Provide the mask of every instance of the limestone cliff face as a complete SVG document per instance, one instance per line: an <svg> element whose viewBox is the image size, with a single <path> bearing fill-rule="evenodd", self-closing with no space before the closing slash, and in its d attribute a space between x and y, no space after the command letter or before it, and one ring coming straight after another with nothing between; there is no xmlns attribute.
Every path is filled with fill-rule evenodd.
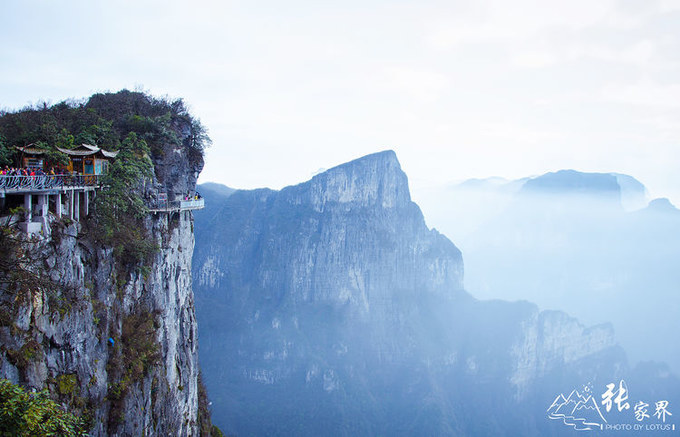
<svg viewBox="0 0 680 437"><path fill-rule="evenodd" d="M410 198L407 179L392 151L367 156L330 170L305 183L278 191L265 190L239 191L227 196L211 192L207 209L197 213L197 241L194 267L203 370L214 401L214 419L225 431L246 435L294 434L299 435L475 435L478 423L485 423L486 435L544 435L542 417L526 418L527 401L541 389L554 398L551 387L537 385L544 376L588 373L589 360L601 353L613 358L587 375L612 377L623 362L607 328L587 329L561 313L540 312L530 303L479 302L464 291L462 254L448 239L426 226L419 208ZM504 414L487 415L490 407Z"/></svg>
<svg viewBox="0 0 680 437"><path fill-rule="evenodd" d="M528 386L534 381L545 376L555 369L564 366L568 366L601 351L613 350L617 345L612 327L608 324L591 327L585 327L575 319L562 312L554 311L539 311L535 309L522 323L521 333L511 347L511 355L514 365L510 380L518 389L517 393L518 397L526 395Z"/></svg>
<svg viewBox="0 0 680 437"><path fill-rule="evenodd" d="M54 284L50 289L34 286L4 289L1 294L3 314L0 333L0 376L33 389L47 388L71 411L85 418L91 428L89 432L91 436L198 435L198 373L197 338L191 270L194 241L192 212L148 214L143 226L159 248L148 264L129 269L117 264L111 249L96 243L87 220L67 224L50 216L51 233L45 236L23 237L22 247L30 260L26 268ZM194 190L196 177L202 166L202 158L186 156L192 152L184 147L179 147L154 160L156 171L153 191L185 192Z"/></svg>
<svg viewBox="0 0 680 437"><path fill-rule="evenodd" d="M462 289L463 266L460 251L449 241L437 232L426 227L420 209L411 201L406 176L401 170L393 151L376 154L341 166L313 178L310 182L276 192L265 190L250 192L237 192L230 197L230 204L219 211L229 224L212 229L208 223L199 233L210 234L212 238L199 248L201 261L197 270L199 284L219 288L249 287L255 300L279 299L291 304L322 302L334 305L348 304L364 314L381 309L384 303L400 294L422 293L452 295Z"/></svg>

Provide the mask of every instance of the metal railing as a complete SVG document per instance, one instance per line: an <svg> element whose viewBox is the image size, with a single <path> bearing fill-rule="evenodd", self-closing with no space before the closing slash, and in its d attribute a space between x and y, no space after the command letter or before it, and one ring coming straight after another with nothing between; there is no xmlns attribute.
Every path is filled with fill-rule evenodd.
<svg viewBox="0 0 680 437"><path fill-rule="evenodd" d="M204 208L204 201L203 197L198 199L184 200L173 201L161 200L153 202L148 204L149 211L154 212L167 212L176 211L195 210Z"/></svg>
<svg viewBox="0 0 680 437"><path fill-rule="evenodd" d="M98 186L100 183L101 175L37 175L33 176L11 175L0 175L0 188L9 191L18 191L16 192L37 190L54 189L69 187Z"/></svg>

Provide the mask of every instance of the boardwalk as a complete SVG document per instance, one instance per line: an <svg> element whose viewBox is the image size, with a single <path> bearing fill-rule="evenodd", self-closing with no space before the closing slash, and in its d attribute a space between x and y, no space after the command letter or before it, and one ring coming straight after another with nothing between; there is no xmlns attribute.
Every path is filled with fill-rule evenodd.
<svg viewBox="0 0 680 437"><path fill-rule="evenodd" d="M52 191L64 189L76 189L88 187L98 187L101 181L101 176L97 175L43 175L29 176L7 175L0 175L0 191L7 194L38 193L45 191Z"/></svg>
<svg viewBox="0 0 680 437"><path fill-rule="evenodd" d="M164 201L158 202L154 205L149 208L149 212L155 213L164 212L176 212L183 211L196 210L204 208L204 198L187 200L173 201Z"/></svg>
<svg viewBox="0 0 680 437"><path fill-rule="evenodd" d="M19 228L30 234L48 230L47 221L48 212L52 212L56 216L61 218L64 213L72 220L79 221L81 217L86 217L89 213L90 202L97 190L106 188L102 183L102 175L40 175L32 176L0 175L0 201L3 209L7 198L23 197L24 221L19 223ZM147 205L149 213L169 213L202 209L204 205L204 199L179 200L167 201L167 193L159 193L159 199Z"/></svg>

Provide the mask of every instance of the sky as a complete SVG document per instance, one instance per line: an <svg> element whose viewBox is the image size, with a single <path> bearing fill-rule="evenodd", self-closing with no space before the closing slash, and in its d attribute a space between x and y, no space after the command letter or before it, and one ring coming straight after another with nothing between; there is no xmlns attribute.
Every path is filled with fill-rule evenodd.
<svg viewBox="0 0 680 437"><path fill-rule="evenodd" d="M0 10L0 108L14 109L44 101L54 103L71 98L84 98L96 92L138 88L158 96L182 97L208 130L213 141L200 182L216 181L236 188L277 187L303 182L321 170L383 149L395 149L414 193L469 178L496 176L516 178L564 169L631 174L645 184L653 197L667 197L680 206L680 0L526 0L314 1L98 1L2 0Z"/></svg>

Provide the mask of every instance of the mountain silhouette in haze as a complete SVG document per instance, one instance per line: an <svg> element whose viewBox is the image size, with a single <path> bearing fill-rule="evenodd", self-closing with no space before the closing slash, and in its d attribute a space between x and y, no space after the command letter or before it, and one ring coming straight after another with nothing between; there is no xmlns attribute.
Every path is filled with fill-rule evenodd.
<svg viewBox="0 0 680 437"><path fill-rule="evenodd" d="M440 192L431 192L425 202L424 210L429 213L428 222L447 235L452 236L465 255L466 269L466 290L479 298L524 299L537 303L541 308L563 310L589 324L612 322L618 339L634 362L652 360L669 363L674 370L680 369L680 348L669 346L669 339L680 335L680 327L675 316L680 310L680 296L677 292L680 272L675 266L680 258L680 214L668 199L649 200L646 187L633 177L617 173L588 173L571 170L563 170L512 182L493 179L458 184Z"/></svg>

